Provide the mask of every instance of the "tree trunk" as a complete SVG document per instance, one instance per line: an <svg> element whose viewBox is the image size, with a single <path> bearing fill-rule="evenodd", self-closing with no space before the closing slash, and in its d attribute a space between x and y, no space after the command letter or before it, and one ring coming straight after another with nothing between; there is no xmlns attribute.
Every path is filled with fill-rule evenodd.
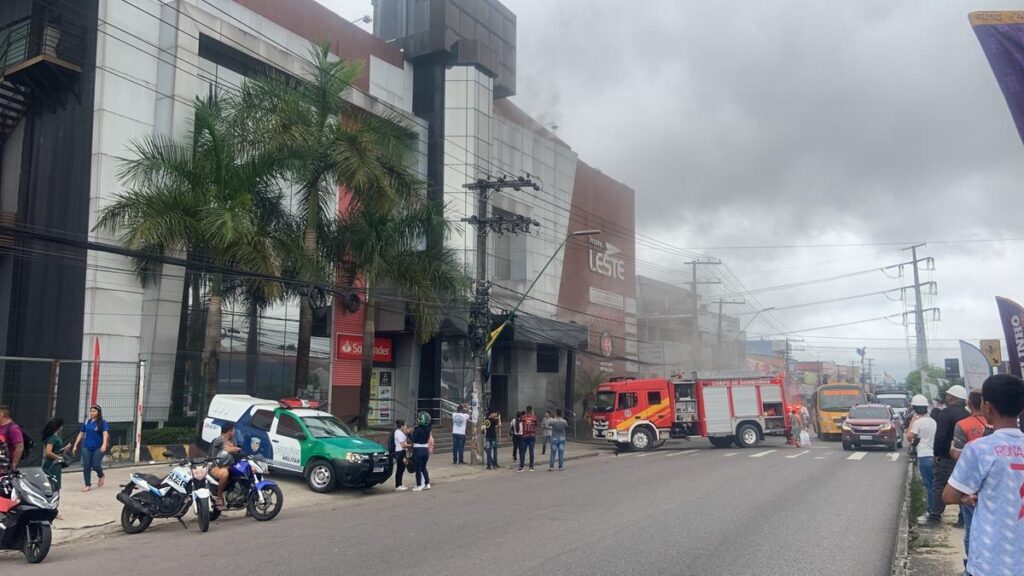
<svg viewBox="0 0 1024 576"><path fill-rule="evenodd" d="M204 391L201 409L197 418L197 434L201 435L203 422L211 401L217 390L219 371L219 357L221 338L221 284L218 278L211 281L211 287L204 340L203 360L204 382Z"/></svg>
<svg viewBox="0 0 1024 576"><path fill-rule="evenodd" d="M298 338L296 353L295 371L293 387L294 396L299 397L299 391L307 386L308 382L313 315L313 304L311 295L307 294L300 296L300 312ZM307 228L305 232L304 247L307 254L315 254L317 240L315 222L311 225L307 217Z"/></svg>
<svg viewBox="0 0 1024 576"><path fill-rule="evenodd" d="M257 396L257 383L259 352L259 308L256 304L251 302L248 306L248 330L246 348L246 373L245 377L247 393L251 396Z"/></svg>
<svg viewBox="0 0 1024 576"><path fill-rule="evenodd" d="M364 286L365 292L365 300L364 305L365 315L362 354L359 405L359 427L363 430L368 428L369 407L371 388L370 384L372 376L374 349L375 325L375 302L370 295L369 285L367 281Z"/></svg>

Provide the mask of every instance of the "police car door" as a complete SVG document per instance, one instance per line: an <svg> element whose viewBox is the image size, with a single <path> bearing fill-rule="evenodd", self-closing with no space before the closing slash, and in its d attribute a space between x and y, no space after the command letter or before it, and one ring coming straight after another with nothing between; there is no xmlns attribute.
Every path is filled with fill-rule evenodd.
<svg viewBox="0 0 1024 576"><path fill-rule="evenodd" d="M301 445L300 438L304 438L304 433L298 421L288 413L278 413L270 435L274 456L273 465L282 469L302 473Z"/></svg>

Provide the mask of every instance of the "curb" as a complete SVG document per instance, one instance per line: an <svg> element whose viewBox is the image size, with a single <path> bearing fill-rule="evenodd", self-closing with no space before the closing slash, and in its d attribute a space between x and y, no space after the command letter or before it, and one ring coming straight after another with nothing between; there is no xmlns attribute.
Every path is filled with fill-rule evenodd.
<svg viewBox="0 0 1024 576"><path fill-rule="evenodd" d="M891 572L891 576L906 576L908 572L909 550L909 518L910 488L914 473L913 464L908 462L901 505L893 551L893 558Z"/></svg>

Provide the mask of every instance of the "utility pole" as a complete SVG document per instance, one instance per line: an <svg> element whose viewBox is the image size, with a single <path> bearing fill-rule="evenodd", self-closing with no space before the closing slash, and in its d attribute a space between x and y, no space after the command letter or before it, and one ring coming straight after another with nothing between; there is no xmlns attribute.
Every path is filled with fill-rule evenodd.
<svg viewBox="0 0 1024 576"><path fill-rule="evenodd" d="M498 217L494 218L488 217L488 204L491 194L507 188L518 190L525 188L540 189L539 185L525 177L512 178L500 177L496 179L478 179L462 186L477 193L477 209L475 215L461 220L476 227L476 271L474 300L470 312L469 338L476 362L476 375L474 379L470 410L471 418L471 465L483 462L483 441L479 436L482 429L479 425L481 419L485 394L484 385L488 381L486 354L482 353L490 331L491 319L489 299L491 285L487 278L487 238L490 231L498 234L528 232L531 226L540 226L538 221L517 214L511 218Z"/></svg>
<svg viewBox="0 0 1024 576"><path fill-rule="evenodd" d="M730 301L722 299L715 301L718 305L717 341L716 350L714 357L714 362L713 369L721 369L723 362L721 361L722 353L722 349L723 315L723 305L729 304L732 305L741 305L745 304L745 301Z"/></svg>
<svg viewBox="0 0 1024 576"><path fill-rule="evenodd" d="M919 260L916 253L917 248L925 246L927 244L919 244L906 248L912 251L912 258L915 299L915 307L914 311L915 321L917 364L919 368L928 365L926 338L919 271Z"/></svg>
<svg viewBox="0 0 1024 576"><path fill-rule="evenodd" d="M868 365L867 376L867 381L870 385L873 392L875 385L873 375L873 358L868 358L867 361Z"/></svg>
<svg viewBox="0 0 1024 576"><path fill-rule="evenodd" d="M698 285L707 284L720 284L720 281L697 281L697 265L722 265L721 261L691 261L686 263L692 270L691 289L693 321L693 343L692 347L693 365L693 370L699 372L701 368L702 352L702 346L699 323L699 308Z"/></svg>

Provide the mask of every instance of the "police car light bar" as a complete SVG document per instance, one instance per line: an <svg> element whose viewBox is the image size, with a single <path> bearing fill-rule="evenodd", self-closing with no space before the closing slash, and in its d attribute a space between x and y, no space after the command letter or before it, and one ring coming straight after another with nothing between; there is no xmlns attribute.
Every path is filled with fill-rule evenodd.
<svg viewBox="0 0 1024 576"><path fill-rule="evenodd" d="M317 409L320 407L320 403L315 400L311 400L296 398L285 398L279 400L279 405L283 408L304 408Z"/></svg>

